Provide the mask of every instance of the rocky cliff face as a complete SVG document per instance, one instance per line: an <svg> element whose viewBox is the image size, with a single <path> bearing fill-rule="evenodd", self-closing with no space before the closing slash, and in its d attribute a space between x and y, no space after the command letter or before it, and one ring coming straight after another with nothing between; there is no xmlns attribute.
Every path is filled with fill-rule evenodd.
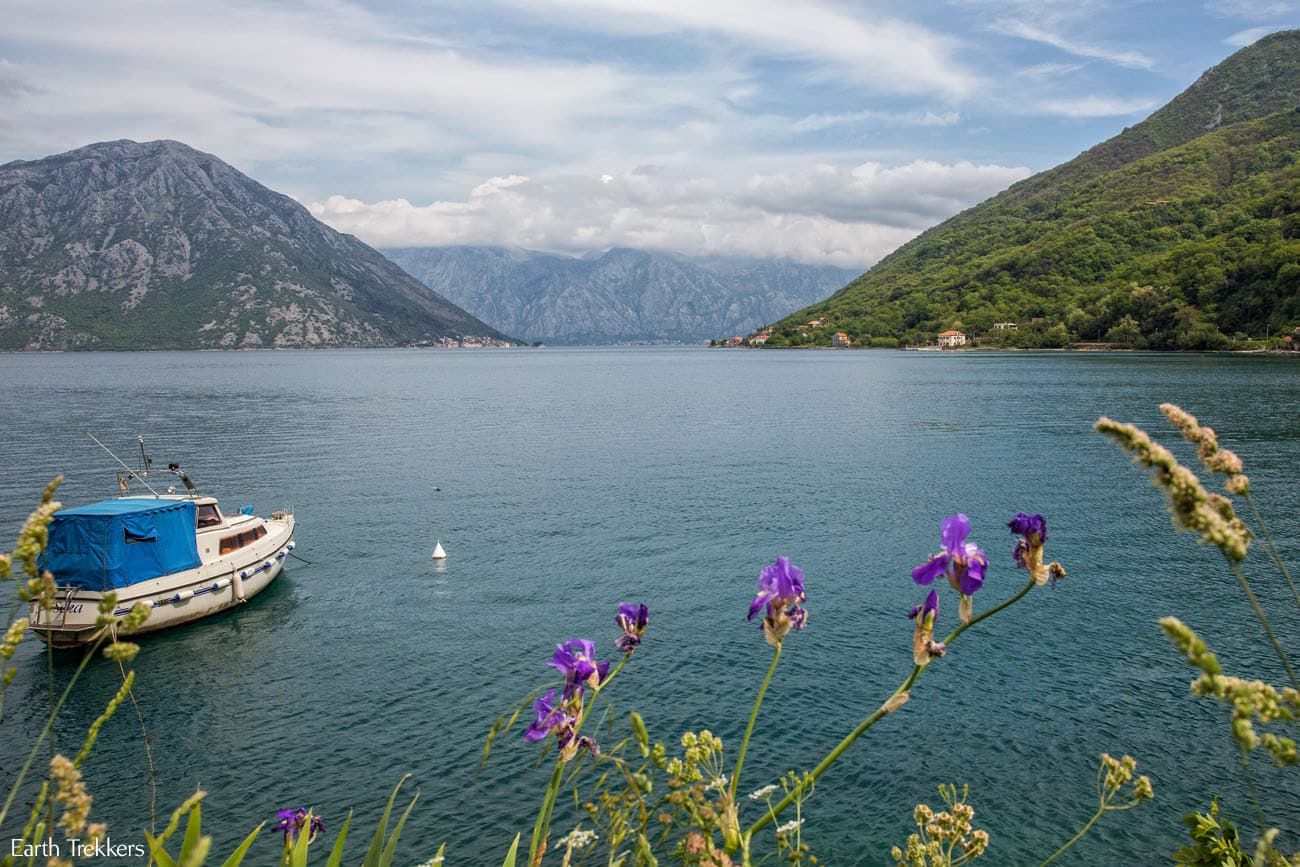
<svg viewBox="0 0 1300 867"><path fill-rule="evenodd" d="M826 295L858 275L858 271L777 261L694 260L671 254L618 248L578 259L513 248L462 246L458 247L385 249L384 253L425 284L501 330L526 340L558 344L602 344L622 342L697 342L732 334L742 334Z"/></svg>
<svg viewBox="0 0 1300 867"><path fill-rule="evenodd" d="M0 349L115 349L370 346L500 340L505 337L411 277L370 247L319 222L295 201L262 186L217 158L172 141L99 143L40 160L0 165Z"/></svg>

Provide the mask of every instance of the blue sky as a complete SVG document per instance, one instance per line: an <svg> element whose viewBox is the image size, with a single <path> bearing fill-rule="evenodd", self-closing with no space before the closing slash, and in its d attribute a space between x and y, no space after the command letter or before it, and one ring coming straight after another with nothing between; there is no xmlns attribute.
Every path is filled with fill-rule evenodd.
<svg viewBox="0 0 1300 867"><path fill-rule="evenodd" d="M1300 0L1068 0L806 0L424 0L416 2L122 0L104 5L64 0L6 0L0 39L0 161L37 158L99 140L172 138L215 154L267 185L296 197L327 222L377 245L495 243L574 253L620 245L702 254L769 256L864 267L927 227L1032 173L1057 164L1145 117L1230 53L1271 30L1300 25Z"/></svg>

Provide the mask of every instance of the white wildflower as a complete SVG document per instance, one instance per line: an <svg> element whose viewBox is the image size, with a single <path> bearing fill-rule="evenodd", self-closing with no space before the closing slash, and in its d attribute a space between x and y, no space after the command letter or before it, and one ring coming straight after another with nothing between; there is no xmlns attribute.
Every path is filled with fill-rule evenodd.
<svg viewBox="0 0 1300 867"><path fill-rule="evenodd" d="M776 830L776 834L788 834L797 830L803 825L803 819L794 819L780 826Z"/></svg>
<svg viewBox="0 0 1300 867"><path fill-rule="evenodd" d="M749 799L754 801L763 800L768 798L777 791L778 786L774 784L770 784L753 792L748 795Z"/></svg>
<svg viewBox="0 0 1300 867"><path fill-rule="evenodd" d="M584 830L579 827L575 827L569 834L559 840L559 845L567 848L571 850L579 850L593 844L598 840L597 832Z"/></svg>
<svg viewBox="0 0 1300 867"><path fill-rule="evenodd" d="M729 781L727 775L721 775L713 779L706 787L706 791L711 791L721 793L726 790Z"/></svg>

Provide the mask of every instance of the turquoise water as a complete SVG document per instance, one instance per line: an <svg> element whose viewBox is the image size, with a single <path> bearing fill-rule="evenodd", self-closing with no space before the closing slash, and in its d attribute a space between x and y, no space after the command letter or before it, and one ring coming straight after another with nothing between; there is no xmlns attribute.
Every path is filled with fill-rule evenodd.
<svg viewBox="0 0 1300 867"><path fill-rule="evenodd" d="M1159 494L1091 424L1102 413L1164 431L1155 404L1169 399L1202 416L1242 457L1291 564L1300 538L1300 367L1278 359L1150 355L547 350L466 352L404 351L0 355L0 396L7 408L0 473L0 538L10 540L48 476L65 472L62 500L74 505L113 494L113 469L82 435L87 429L125 454L143 432L158 463L175 460L227 506L295 507L301 556L271 589L238 612L144 640L136 693L151 740L163 812L200 786L209 792L204 815L223 848L282 805L313 804L335 828L351 806L365 830L403 772L422 793L401 847L412 864L447 840L452 864L498 863L509 838L530 826L548 771L514 734L499 743L487 768L475 773L483 738L496 716L543 681L554 643L581 634L612 650L616 603L642 599L652 607L651 633L613 691L621 708L641 708L656 739L708 725L734 750L769 651L744 617L759 568L784 553L808 572L810 627L789 640L746 767L744 790L757 788L789 768L807 768L890 692L911 667L909 607L923 598L908 571L937 548L940 518L964 510L994 564L977 608L1019 589L1005 522L1017 510L1044 512L1052 527L1049 551L1071 574L968 634L922 678L908 706L869 732L821 782L808 808L808 839L827 864L880 864L909 831L911 808L941 782L970 782L979 825L993 833L990 863L1036 863L1087 819L1098 753L1132 753L1155 782L1155 803L1110 816L1065 864L1158 864L1182 841L1180 815L1222 794L1230 816L1252 825L1223 712L1186 695L1191 674L1160 635L1154 620L1173 613L1200 629L1230 668L1282 680L1246 604L1215 553L1172 531ZM150 822L139 720L126 708L108 724L87 769L97 815L123 835ZM6 782L47 707L44 658L25 645L0 736ZM95 662L58 728L60 744L70 746L120 683L115 668ZM1292 848L1300 848L1300 776L1275 772L1261 755L1253 767ZM1297 655L1300 619L1257 555L1254 571ZM438 537L451 555L439 570L428 555ZM265 840L252 864L272 864L277 848ZM59 659L54 681L66 681L73 663Z"/></svg>

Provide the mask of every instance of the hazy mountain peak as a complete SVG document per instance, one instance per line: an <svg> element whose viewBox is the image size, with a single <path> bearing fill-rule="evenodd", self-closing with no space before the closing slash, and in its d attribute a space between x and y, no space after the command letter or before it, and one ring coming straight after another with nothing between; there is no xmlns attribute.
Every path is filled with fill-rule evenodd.
<svg viewBox="0 0 1300 867"><path fill-rule="evenodd" d="M589 252L577 258L530 251L506 261L490 247L455 246L451 247L386 249L384 253L431 287L500 329L530 341L553 343L702 342L722 334L742 333L779 317L845 283L859 272L825 266L812 266L778 260L749 262L742 266L722 260L693 260L678 254L621 247Z"/></svg>

